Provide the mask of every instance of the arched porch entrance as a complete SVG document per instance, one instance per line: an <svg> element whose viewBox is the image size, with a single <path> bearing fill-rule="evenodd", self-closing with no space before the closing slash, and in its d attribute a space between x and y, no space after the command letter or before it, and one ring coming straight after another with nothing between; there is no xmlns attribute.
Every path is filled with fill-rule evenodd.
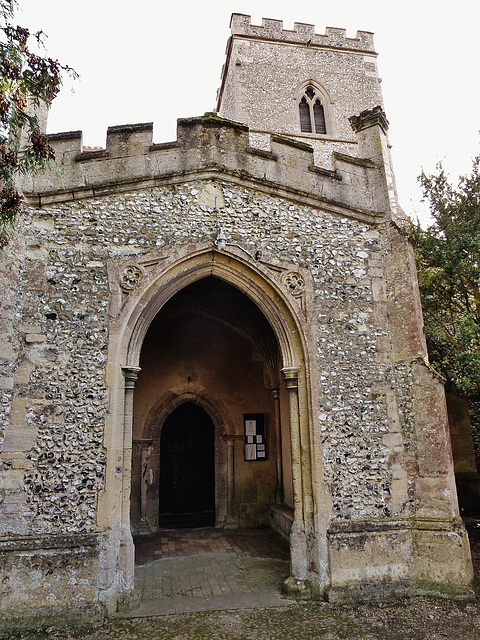
<svg viewBox="0 0 480 640"><path fill-rule="evenodd" d="M243 526L247 519L265 517L267 503L282 501L277 479L281 475L283 481L283 502L293 510L290 544L292 588L297 589L308 580L321 590L328 582L328 559L323 512L329 513L328 497L322 489L320 460L313 455L313 442L319 438L312 426L310 371L307 354L316 352L304 310L308 304L308 295L299 296L298 284L303 280L302 274L280 266L270 269L247 258L236 247L221 251L191 246L165 257L140 258L112 266L110 277L125 285L126 294L122 294L121 284L111 313L116 319L112 322L109 352L109 384L112 391L112 410L107 421L106 444L109 461L105 497L106 515L112 514L110 526L121 531L118 561L127 590L133 583L133 548L132 533L139 522L150 513L158 513L152 488L158 486L159 452L161 428L168 414L181 403L195 401L209 413L215 427L215 516L217 526ZM189 287L203 281L224 285L241 300L240 307L231 302L222 309L222 322L216 322L219 332L209 331L219 346L227 331L236 338L225 343L236 348L224 360L221 368L209 366L224 387L234 377L234 406L219 393L211 393L212 386L190 375L187 365L170 367L168 384L161 384L153 395L147 384L142 392L142 379L159 380L154 376L145 376L144 354L147 359L155 352L147 347L161 337L163 346L184 348L186 344L161 328L166 321L173 331L181 331L183 322L193 319L212 322L210 308L199 314L198 309L175 315L175 306L186 311L192 291ZM264 415L268 439L266 460L245 460L246 414ZM188 354L195 353L199 364L208 360L197 357L205 342L200 324L195 331L183 330L182 335L197 341L197 349L188 348ZM268 328L270 339L259 342L238 329L247 323L251 330L259 327L257 320ZM145 488L137 487L143 472L130 467L131 459L139 467L146 461L150 484ZM285 437L281 454L290 451L279 470L281 455L271 455L279 441L278 428ZM269 368L278 374L278 389L265 383L265 371ZM156 358L149 364L164 376L166 358ZM239 477L236 465L239 459L248 471ZM238 365L248 357L249 364L240 377ZM270 468L265 476L252 471L266 466ZM276 348L277 362L272 365L272 340ZM255 345L258 350L242 348L242 342ZM252 391L245 394L246 386L237 384L241 378ZM215 347L208 354L227 353ZM143 507L138 497L144 493ZM200 283L196 295L202 296ZM236 392L243 388L243 397ZM317 495L313 499L313 485Z"/></svg>

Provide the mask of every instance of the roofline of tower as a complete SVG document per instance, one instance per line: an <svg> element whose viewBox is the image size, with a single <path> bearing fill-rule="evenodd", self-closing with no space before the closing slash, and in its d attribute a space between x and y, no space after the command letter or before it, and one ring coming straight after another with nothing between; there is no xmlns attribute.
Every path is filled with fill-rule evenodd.
<svg viewBox="0 0 480 640"><path fill-rule="evenodd" d="M227 41L226 52L226 59L221 71L221 83L217 93L216 111L220 110L227 73L229 68L234 39L264 41L273 42L278 44L303 46L314 49L324 49L342 51L347 51L358 54L366 54L377 57L378 53L374 50L373 32L358 30L356 38L346 38L346 29L327 27L325 34L315 34L315 25L304 23L294 23L294 30L283 29L283 21L263 18L262 25L251 25L251 15L233 13L230 20L231 35ZM359 44L363 41L366 46L353 46L355 42Z"/></svg>

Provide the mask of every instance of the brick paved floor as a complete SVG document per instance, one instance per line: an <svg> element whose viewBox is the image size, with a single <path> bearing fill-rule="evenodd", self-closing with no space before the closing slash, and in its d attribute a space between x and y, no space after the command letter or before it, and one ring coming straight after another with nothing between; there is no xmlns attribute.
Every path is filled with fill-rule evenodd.
<svg viewBox="0 0 480 640"><path fill-rule="evenodd" d="M210 553L233 554L240 556L259 558L269 558L281 560L288 560L289 556L288 543L270 529L240 530L229 530L206 528L164 530L152 536L135 537L136 566L140 565L162 558L168 558L195 554L200 555Z"/></svg>
<svg viewBox="0 0 480 640"><path fill-rule="evenodd" d="M210 528L165 530L154 536L135 538L136 555L135 588L140 603L134 611L124 613L121 617L143 617L151 615L220 609L234 609L264 606L283 606L292 602L282 595L283 582L289 573L289 555L287 543L279 536L269 529L242 531L227 531Z"/></svg>

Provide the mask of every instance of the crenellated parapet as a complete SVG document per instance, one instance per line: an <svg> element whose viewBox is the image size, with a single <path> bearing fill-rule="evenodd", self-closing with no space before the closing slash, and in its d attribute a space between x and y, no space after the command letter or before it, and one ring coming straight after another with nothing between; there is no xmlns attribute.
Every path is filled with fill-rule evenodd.
<svg viewBox="0 0 480 640"><path fill-rule="evenodd" d="M350 215L370 220L386 212L386 200L380 194L375 177L381 164L377 159L347 156L343 154L333 154L331 170L315 166L312 147L296 140L272 134L270 138L270 150L250 147L248 126L208 113L201 117L177 120L177 141L160 144L153 144L153 123L109 127L107 134L105 150L83 151L81 131L69 132L48 136L56 154L56 165L36 176L34 182L26 185L23 190L30 203L37 206L153 187L158 185L215 176L232 182L247 181L255 188L315 202L343 215ZM378 126L368 129L370 136L385 136L383 131Z"/></svg>
<svg viewBox="0 0 480 640"><path fill-rule="evenodd" d="M262 18L262 25L251 25L251 16L233 13L230 24L232 35L244 36L266 40L276 40L290 43L303 44L310 46L315 46L350 49L374 52L373 33L365 31L357 31L356 38L347 38L345 29L327 27L325 34L315 34L315 26L311 24L299 23L295 22L293 30L287 30L283 28L283 21L274 19Z"/></svg>

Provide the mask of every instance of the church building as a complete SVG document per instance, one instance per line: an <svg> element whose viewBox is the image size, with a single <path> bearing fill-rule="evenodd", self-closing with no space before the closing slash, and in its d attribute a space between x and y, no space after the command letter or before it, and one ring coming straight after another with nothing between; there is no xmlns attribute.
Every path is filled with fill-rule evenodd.
<svg viewBox="0 0 480 640"><path fill-rule="evenodd" d="M349 39L343 29L331 28L319 35L311 24L295 23L293 30L285 30L281 21L266 19L257 27L247 15L233 14L215 113L178 120L176 141L153 143L151 123L109 127L104 150L83 151L81 131L49 135L57 163L23 186L27 205L16 235L0 257L0 572L0 610L3 620L41 620L53 616L94 620L127 605L134 592L134 538L171 527L272 528L290 541L290 575L284 588L297 596L344 602L419 594L469 595L472 569L468 540L458 507L443 383L429 367L412 247L402 228L405 216L398 204L372 33L361 31Z"/></svg>

